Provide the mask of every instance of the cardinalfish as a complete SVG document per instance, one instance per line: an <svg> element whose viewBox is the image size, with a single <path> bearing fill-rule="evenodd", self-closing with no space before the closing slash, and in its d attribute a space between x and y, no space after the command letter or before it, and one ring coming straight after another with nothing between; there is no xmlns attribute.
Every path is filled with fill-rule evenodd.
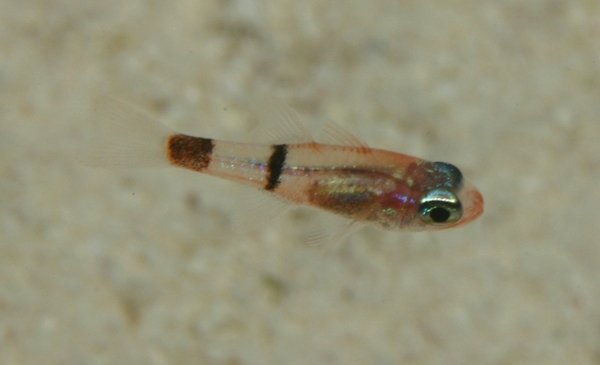
<svg viewBox="0 0 600 365"><path fill-rule="evenodd" d="M271 102L258 112L261 123L254 134L256 141L242 143L199 137L178 133L144 113L114 100L107 100L99 111L104 117L94 141L79 154L78 159L84 164L90 166L125 168L163 166L176 166L251 186L276 198L276 203L284 207L305 206L317 208L343 218L344 223L336 235L342 237L353 227L371 224L383 230L400 231L421 231L447 229L464 225L479 217L483 211L483 198L477 189L465 179L458 168L446 162L433 162L403 154L369 147L366 143L332 121L324 122L318 142L300 121L294 110L279 102ZM271 209L273 215L278 214L279 209Z"/></svg>

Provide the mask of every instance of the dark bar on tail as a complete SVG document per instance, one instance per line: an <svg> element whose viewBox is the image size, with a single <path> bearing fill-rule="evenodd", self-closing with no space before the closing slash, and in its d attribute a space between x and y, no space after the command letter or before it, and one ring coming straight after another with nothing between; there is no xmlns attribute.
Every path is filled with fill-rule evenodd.
<svg viewBox="0 0 600 365"><path fill-rule="evenodd" d="M265 190L273 191L280 184L280 180L284 165L286 160L287 151L287 147L286 143L281 145L273 145L273 152L269 159L267 167L268 171L267 179L267 183L265 186Z"/></svg>
<svg viewBox="0 0 600 365"><path fill-rule="evenodd" d="M197 171L202 171L207 168L211 160L212 151L214 147L214 141L210 139L198 137L194 137L181 134L171 135L168 141L167 150L169 161L174 165Z"/></svg>

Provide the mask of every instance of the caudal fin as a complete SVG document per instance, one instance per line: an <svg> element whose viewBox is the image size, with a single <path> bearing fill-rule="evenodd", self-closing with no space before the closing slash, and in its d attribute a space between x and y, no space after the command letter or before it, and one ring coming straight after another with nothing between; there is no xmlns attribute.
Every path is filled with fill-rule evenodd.
<svg viewBox="0 0 600 365"><path fill-rule="evenodd" d="M96 130L91 134L90 140L76 152L76 160L85 166L108 168L135 168L162 167L169 166L166 149L168 138L176 132L159 122L149 115L125 103L110 97L104 97L95 102L93 113Z"/></svg>

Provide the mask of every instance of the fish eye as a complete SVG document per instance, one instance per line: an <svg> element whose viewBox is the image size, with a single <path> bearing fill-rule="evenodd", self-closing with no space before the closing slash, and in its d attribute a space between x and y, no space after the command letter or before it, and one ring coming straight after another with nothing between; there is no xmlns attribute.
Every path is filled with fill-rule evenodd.
<svg viewBox="0 0 600 365"><path fill-rule="evenodd" d="M462 204L455 194L449 191L436 189L431 191L422 198L418 209L420 218L425 222L434 224L449 223L457 222L462 216Z"/></svg>
<svg viewBox="0 0 600 365"><path fill-rule="evenodd" d="M434 162L433 164L439 172L443 173L447 177L447 181L448 185L456 189L462 186L463 182L463 176L459 169L453 165L443 162Z"/></svg>

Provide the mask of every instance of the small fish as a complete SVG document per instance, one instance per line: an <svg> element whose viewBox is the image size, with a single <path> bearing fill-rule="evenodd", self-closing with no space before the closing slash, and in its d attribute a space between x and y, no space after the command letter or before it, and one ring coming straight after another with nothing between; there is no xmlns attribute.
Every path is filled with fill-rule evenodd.
<svg viewBox="0 0 600 365"><path fill-rule="evenodd" d="M403 154L372 148L336 123L329 121L324 124L318 143L302 124L294 110L280 103L272 101L258 111L262 123L254 134L256 141L246 143L225 141L187 135L176 132L145 114L120 102L105 100L100 112L104 117L94 141L78 154L78 160L87 166L126 168L164 166L176 166L251 186L274 197L281 209L270 209L272 216L295 205L314 207L342 217L344 221L333 235L322 235L312 241L326 241L341 237L364 224L371 224L381 229L395 231L415 231L438 230L461 226L474 220L483 213L483 199L478 190L465 179L458 168L446 162L432 162Z"/></svg>

